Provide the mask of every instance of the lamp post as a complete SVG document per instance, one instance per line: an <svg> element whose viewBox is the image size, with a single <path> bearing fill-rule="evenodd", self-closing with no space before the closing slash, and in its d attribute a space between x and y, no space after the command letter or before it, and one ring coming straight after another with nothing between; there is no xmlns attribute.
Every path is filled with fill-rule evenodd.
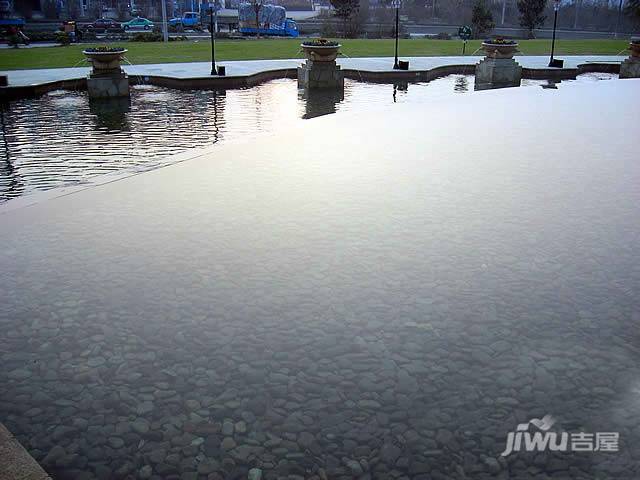
<svg viewBox="0 0 640 480"><path fill-rule="evenodd" d="M215 6L213 3L209 3L210 21L211 48L211 75L217 75L217 71L215 61L215 40L214 17L214 10Z"/></svg>
<svg viewBox="0 0 640 480"><path fill-rule="evenodd" d="M553 27L552 42L550 58L549 67L555 66L554 56L555 44L556 33L558 13L560 6L560 0L554 0L554 22Z"/></svg>
<svg viewBox="0 0 640 480"><path fill-rule="evenodd" d="M617 39L619 36L620 21L622 13L623 6L624 0L620 0L619 3L616 21L615 32L615 38Z"/></svg>
<svg viewBox="0 0 640 480"><path fill-rule="evenodd" d="M168 42L168 30L167 17L166 0L162 0L161 4L162 10L162 24L163 40L164 42Z"/></svg>
<svg viewBox="0 0 640 480"><path fill-rule="evenodd" d="M399 30L399 11L401 0L392 0L392 5L395 9L395 56L393 69L399 69L398 58L398 52Z"/></svg>

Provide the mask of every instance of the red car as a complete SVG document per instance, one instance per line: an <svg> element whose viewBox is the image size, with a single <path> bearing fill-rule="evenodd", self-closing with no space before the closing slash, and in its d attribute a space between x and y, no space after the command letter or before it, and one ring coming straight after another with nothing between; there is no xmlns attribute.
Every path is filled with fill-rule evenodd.
<svg viewBox="0 0 640 480"><path fill-rule="evenodd" d="M85 31L91 31L96 32L101 31L105 32L109 30L121 30L121 24L111 19L102 18L96 20L92 23L85 26Z"/></svg>

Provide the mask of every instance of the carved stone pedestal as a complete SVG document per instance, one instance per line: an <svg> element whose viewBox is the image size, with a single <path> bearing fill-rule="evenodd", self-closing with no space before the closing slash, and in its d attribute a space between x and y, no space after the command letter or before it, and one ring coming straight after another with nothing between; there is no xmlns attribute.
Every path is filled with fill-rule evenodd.
<svg viewBox="0 0 640 480"><path fill-rule="evenodd" d="M487 57L476 65L475 76L475 89L478 90L517 86L521 86L522 68L513 58L495 58Z"/></svg>
<svg viewBox="0 0 640 480"><path fill-rule="evenodd" d="M87 79L87 89L90 98L99 98L122 97L129 96L129 80L127 74L121 71L110 75L90 75Z"/></svg>
<svg viewBox="0 0 640 480"><path fill-rule="evenodd" d="M621 64L619 78L640 78L640 57L631 56L625 60Z"/></svg>
<svg viewBox="0 0 640 480"><path fill-rule="evenodd" d="M326 89L324 88L340 89L344 89L344 74L335 61L319 61L307 60L302 66L298 67L298 88L311 89Z"/></svg>

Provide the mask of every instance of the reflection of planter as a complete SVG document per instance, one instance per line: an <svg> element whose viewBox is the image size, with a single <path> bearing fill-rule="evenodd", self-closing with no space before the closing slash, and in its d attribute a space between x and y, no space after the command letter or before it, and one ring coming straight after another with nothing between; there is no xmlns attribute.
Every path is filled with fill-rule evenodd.
<svg viewBox="0 0 640 480"><path fill-rule="evenodd" d="M640 58L640 40L631 39L633 40L632 41L629 46L630 53L631 57Z"/></svg>
<svg viewBox="0 0 640 480"><path fill-rule="evenodd" d="M307 59L316 62L330 62L335 61L339 52L341 46L340 44L336 45L325 46L315 45L308 45L302 44L301 46L305 55Z"/></svg>
<svg viewBox="0 0 640 480"><path fill-rule="evenodd" d="M483 42L482 47L487 57L497 59L511 59L518 50L518 43L509 43L511 44L497 43Z"/></svg>
<svg viewBox="0 0 640 480"><path fill-rule="evenodd" d="M93 75L105 75L120 71L120 64L122 57L127 51L127 48L120 51L110 52L93 52L84 50L83 53L91 62L93 66Z"/></svg>

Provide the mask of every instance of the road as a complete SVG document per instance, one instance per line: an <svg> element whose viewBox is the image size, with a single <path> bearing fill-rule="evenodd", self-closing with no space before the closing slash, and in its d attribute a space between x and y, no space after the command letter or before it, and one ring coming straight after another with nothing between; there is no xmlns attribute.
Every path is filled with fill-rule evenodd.
<svg viewBox="0 0 640 480"><path fill-rule="evenodd" d="M435 35L441 32L445 32L453 35L457 35L459 25L407 25L407 30L412 36ZM581 30L556 30L556 37L562 39L602 39L615 38L615 32L601 32ZM496 27L491 35L501 35L520 38L526 38L526 30L521 28L507 27ZM536 29L535 34L536 38L552 38L552 29L544 29ZM630 35L628 34L620 34L621 39Z"/></svg>

